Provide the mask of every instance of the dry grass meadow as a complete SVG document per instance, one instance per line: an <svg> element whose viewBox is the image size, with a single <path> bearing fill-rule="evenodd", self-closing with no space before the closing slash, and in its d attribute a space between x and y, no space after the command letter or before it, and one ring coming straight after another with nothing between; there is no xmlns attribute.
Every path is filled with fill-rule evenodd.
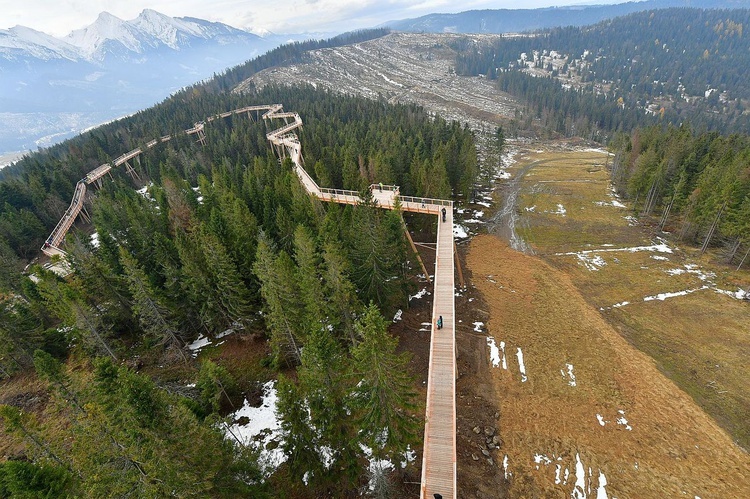
<svg viewBox="0 0 750 499"><path fill-rule="evenodd" d="M536 162L523 179L519 201L521 234L532 244L536 256L518 254L492 235L473 239L466 260L473 282L489 308L488 334L505 347L505 363L489 369L500 413L499 423L511 497L568 497L576 489L595 497L601 484L609 497L750 497L750 457L736 442L747 447L750 442L750 370L745 362L750 351L750 306L718 291L736 291L739 283L750 281L748 273L738 273L673 242L657 240L649 229L626 218L632 213L610 194L604 154L586 150L524 151L517 156L516 172L531 162ZM517 349L521 348L527 379L523 382Z"/></svg>

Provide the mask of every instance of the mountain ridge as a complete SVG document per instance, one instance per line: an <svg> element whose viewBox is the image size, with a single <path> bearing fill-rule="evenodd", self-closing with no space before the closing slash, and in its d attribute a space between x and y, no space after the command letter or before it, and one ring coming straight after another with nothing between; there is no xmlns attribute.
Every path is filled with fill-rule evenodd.
<svg viewBox="0 0 750 499"><path fill-rule="evenodd" d="M109 57L124 58L140 55L150 50L165 48L179 51L200 42L215 41L221 44L242 43L246 44L260 42L264 38L250 32L221 23L188 17L171 17L150 9L144 9L135 19L123 20L103 10L92 24L73 31L64 37L56 37L25 26L18 26L0 31L0 68L2 59L15 60L20 56L37 58L46 61L54 59L83 60L94 63L101 63Z"/></svg>
<svg viewBox="0 0 750 499"><path fill-rule="evenodd" d="M532 9L492 9L470 10L452 14L435 13L415 18L389 21L380 25L399 31L441 33L439 32L459 33L495 34L521 32L564 26L582 26L596 23L608 19L641 11L677 7L688 7L710 9L750 8L750 0L705 0L698 2L691 0L645 0L606 5L582 5L551 7Z"/></svg>

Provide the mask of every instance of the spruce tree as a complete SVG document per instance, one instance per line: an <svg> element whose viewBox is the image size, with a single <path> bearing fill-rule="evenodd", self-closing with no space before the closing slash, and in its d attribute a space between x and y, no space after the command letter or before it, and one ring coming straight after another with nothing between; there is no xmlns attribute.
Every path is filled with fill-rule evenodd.
<svg viewBox="0 0 750 499"><path fill-rule="evenodd" d="M353 405L362 441L371 448L375 457L395 460L405 452L410 444L417 442L418 419L413 414L416 409L416 394L413 387L414 381L408 370L409 358L407 354L396 353L397 339L388 333L386 320L382 316L375 305L371 303L355 326L362 340L352 350L352 369L357 385L353 399Z"/></svg>

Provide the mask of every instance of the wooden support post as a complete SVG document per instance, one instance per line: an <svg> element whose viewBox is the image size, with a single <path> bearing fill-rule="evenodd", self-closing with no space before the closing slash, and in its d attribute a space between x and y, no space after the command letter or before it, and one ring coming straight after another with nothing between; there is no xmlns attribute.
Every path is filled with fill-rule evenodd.
<svg viewBox="0 0 750 499"><path fill-rule="evenodd" d="M139 176L135 170L130 164L129 161L125 161L125 165L126 171L134 180L136 179L140 180ZM137 155L136 158L138 157Z"/></svg>
<svg viewBox="0 0 750 499"><path fill-rule="evenodd" d="M87 222L91 222L91 218L86 209L85 206L82 205L80 213L81 217Z"/></svg>
<svg viewBox="0 0 750 499"><path fill-rule="evenodd" d="M465 282L463 276L462 269L461 267L456 244L454 238L453 244L454 248L454 252L455 264L458 271L459 281L461 288L462 289L466 288Z"/></svg>
<svg viewBox="0 0 750 499"><path fill-rule="evenodd" d="M426 269L426 268L418 252L413 240L410 235L407 227L402 217L401 219L403 228L406 236L410 244L413 251L416 256L426 278L429 284L432 282L429 274Z"/></svg>

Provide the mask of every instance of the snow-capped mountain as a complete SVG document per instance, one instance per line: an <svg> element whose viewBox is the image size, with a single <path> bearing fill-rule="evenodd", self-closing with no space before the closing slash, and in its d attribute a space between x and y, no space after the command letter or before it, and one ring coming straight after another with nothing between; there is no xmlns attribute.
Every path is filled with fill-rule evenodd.
<svg viewBox="0 0 750 499"><path fill-rule="evenodd" d="M94 23L87 27L72 32L64 40L77 48L84 59L96 62L104 61L108 57L120 58L143 54L151 50L165 48L178 51L200 43L213 42L222 45L256 43L260 38L253 34L224 24L190 18L173 18L146 8L136 19L125 21L103 11Z"/></svg>
<svg viewBox="0 0 750 499"><path fill-rule="evenodd" d="M0 59L13 60L33 58L42 60L63 59L74 61L78 60L80 56L78 49L65 41L24 26L17 26L6 30L0 28Z"/></svg>
<svg viewBox="0 0 750 499"><path fill-rule="evenodd" d="M0 152L35 149L72 135L87 127L133 112L153 104L179 89L255 57L289 39L276 36L260 37L252 33L223 24L192 18L174 18L146 8L136 19L123 20L104 11L90 26L74 31L62 39L22 26L0 30L0 116L5 126L0 129Z"/></svg>

